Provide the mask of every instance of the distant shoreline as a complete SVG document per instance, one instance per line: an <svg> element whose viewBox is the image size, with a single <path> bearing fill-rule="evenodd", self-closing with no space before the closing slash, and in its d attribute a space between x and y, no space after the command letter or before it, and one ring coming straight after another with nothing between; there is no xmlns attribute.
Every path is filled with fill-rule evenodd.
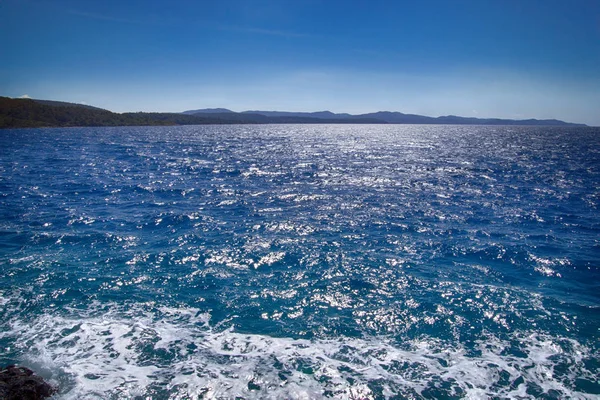
<svg viewBox="0 0 600 400"><path fill-rule="evenodd" d="M526 128L567 128L590 129L600 128L600 127L585 125L504 125L480 124L403 124L399 123L391 124L345 123L330 123L325 122L321 123L230 123L216 123L194 124L156 124L134 125L74 125L52 126L35 126L9 127L1 126L0 131L5 130L33 130L56 129L101 128L131 128L154 127L173 127L196 126L275 126L279 125L283 126L288 125L345 125L349 126L354 125L374 125L397 126L450 126L461 127L465 126L474 127L503 127Z"/></svg>
<svg viewBox="0 0 600 400"><path fill-rule="evenodd" d="M387 111L357 115L332 113L328 111L306 113L302 112L256 111L235 112L225 109L206 109L185 111L181 113L141 112L116 113L103 109L87 105L47 100L25 99L16 99L0 96L0 128L42 128L65 127L106 127L129 126L170 126L193 125L224 125L291 124L390 124L413 125L474 125L497 126L543 126L566 127L587 127L587 125L566 122L558 120L539 120L535 119L519 120L451 116L433 117Z"/></svg>

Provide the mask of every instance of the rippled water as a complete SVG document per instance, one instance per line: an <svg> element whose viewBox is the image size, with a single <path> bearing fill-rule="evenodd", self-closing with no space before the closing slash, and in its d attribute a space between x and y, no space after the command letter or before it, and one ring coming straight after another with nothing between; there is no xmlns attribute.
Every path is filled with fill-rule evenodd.
<svg viewBox="0 0 600 400"><path fill-rule="evenodd" d="M488 127L468 126L268 125L0 130L0 364L17 363L31 366L60 387L59 399L316 398L520 398L597 398L600 393L600 130L593 128Z"/></svg>

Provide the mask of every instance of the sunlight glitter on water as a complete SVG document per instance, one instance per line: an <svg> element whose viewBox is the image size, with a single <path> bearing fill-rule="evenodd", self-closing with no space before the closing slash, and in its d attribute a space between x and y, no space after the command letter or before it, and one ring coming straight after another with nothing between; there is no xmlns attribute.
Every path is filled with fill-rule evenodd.
<svg viewBox="0 0 600 400"><path fill-rule="evenodd" d="M600 215L600 135L591 129L412 126L281 126L224 126L3 131L0 140L0 294L0 355L3 363L18 362L37 367L62 388L58 398L236 398L482 398L593 398L600 393L598 346L600 315L598 292Z"/></svg>

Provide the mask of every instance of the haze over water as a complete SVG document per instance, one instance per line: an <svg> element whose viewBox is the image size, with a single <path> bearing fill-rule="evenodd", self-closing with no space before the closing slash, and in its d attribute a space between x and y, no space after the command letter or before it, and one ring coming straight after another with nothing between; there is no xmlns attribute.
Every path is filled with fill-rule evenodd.
<svg viewBox="0 0 600 400"><path fill-rule="evenodd" d="M360 125L213 126L7 130L0 132L0 364L17 363L31 366L60 387L59 399L310 398L428 399L433 398L596 398L600 393L599 373L600 285L600 132L598 128Z"/></svg>

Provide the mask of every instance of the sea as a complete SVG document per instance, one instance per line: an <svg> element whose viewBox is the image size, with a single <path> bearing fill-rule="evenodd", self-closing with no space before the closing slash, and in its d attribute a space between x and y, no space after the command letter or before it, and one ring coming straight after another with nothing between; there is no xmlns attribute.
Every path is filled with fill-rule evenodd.
<svg viewBox="0 0 600 400"><path fill-rule="evenodd" d="M16 363L31 368L60 389L54 399L594 399L600 398L600 128L559 127L381 125L208 125L204 126L25 129L0 130L0 366Z"/></svg>

